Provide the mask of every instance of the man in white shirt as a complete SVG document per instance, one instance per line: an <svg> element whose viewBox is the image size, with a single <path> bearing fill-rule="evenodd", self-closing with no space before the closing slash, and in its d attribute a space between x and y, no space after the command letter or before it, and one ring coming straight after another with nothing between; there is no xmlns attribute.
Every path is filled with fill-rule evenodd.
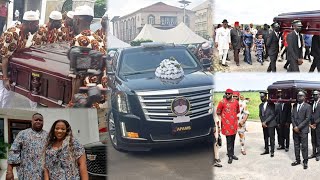
<svg viewBox="0 0 320 180"><path fill-rule="evenodd" d="M174 107L174 110L179 114L184 114L187 110L187 106L183 104L181 100L180 99L178 106Z"/></svg>
<svg viewBox="0 0 320 180"><path fill-rule="evenodd" d="M226 63L227 56L229 48L231 48L231 39L230 30L228 27L228 22L226 19L222 21L223 25L223 26L218 29L217 29L215 41L215 46L218 50L219 52L219 56L221 63L222 61L222 66L228 66Z"/></svg>
<svg viewBox="0 0 320 180"><path fill-rule="evenodd" d="M250 25L250 32L252 33L254 40L256 39L256 35L258 31L258 30L254 28L252 22Z"/></svg>

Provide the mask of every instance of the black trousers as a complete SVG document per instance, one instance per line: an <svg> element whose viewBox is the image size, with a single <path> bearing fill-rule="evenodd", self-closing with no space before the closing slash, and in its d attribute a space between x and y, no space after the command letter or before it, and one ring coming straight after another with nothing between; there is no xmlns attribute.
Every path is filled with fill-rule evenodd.
<svg viewBox="0 0 320 180"><path fill-rule="evenodd" d="M290 60L289 61L289 65L288 72L300 72L299 67L297 60L292 60L294 59Z"/></svg>
<svg viewBox="0 0 320 180"><path fill-rule="evenodd" d="M269 153L269 138L270 140L270 148L271 148L270 152L273 153L274 153L275 145L275 127L266 127L268 128L263 128L264 138L265 147L265 151L268 151Z"/></svg>
<svg viewBox="0 0 320 180"><path fill-rule="evenodd" d="M316 146L317 152L317 156L320 156L320 124L317 124L317 128L315 130L316 136L316 140L317 148Z"/></svg>
<svg viewBox="0 0 320 180"><path fill-rule="evenodd" d="M301 161L300 155L300 151L302 152L303 162L307 163L308 161L308 133L297 133L293 132L294 145L294 149L295 153L296 161Z"/></svg>
<svg viewBox="0 0 320 180"><path fill-rule="evenodd" d="M234 146L235 142L236 134L235 135L227 136L226 135L227 145L227 149L228 157L230 157L234 156Z"/></svg>
<svg viewBox="0 0 320 180"><path fill-rule="evenodd" d="M282 59L284 55L285 53L286 55L286 60L287 58L287 48L285 48L285 49L281 55ZM282 48L281 47L281 49L282 49Z"/></svg>
<svg viewBox="0 0 320 180"><path fill-rule="evenodd" d="M277 54L275 55L270 55L270 62L269 66L267 70L267 72L276 72L276 68Z"/></svg>
<svg viewBox="0 0 320 180"><path fill-rule="evenodd" d="M284 124L282 125L279 126L281 127L277 127L278 140L278 144L282 147L289 148L290 140L290 128L285 126Z"/></svg>
<svg viewBox="0 0 320 180"><path fill-rule="evenodd" d="M316 67L319 73L320 71L320 57L314 57L313 61L310 68L309 72L314 72L314 71Z"/></svg>

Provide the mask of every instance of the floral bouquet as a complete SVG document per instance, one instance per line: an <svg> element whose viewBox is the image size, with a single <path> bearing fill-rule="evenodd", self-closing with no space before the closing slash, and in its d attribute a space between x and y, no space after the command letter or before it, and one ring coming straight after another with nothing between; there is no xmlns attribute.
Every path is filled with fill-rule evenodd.
<svg viewBox="0 0 320 180"><path fill-rule="evenodd" d="M167 79L169 80L178 79L184 76L184 72L180 64L174 57L170 57L169 59L164 59L160 64L160 66L156 69L155 73L156 77L160 78L161 79Z"/></svg>

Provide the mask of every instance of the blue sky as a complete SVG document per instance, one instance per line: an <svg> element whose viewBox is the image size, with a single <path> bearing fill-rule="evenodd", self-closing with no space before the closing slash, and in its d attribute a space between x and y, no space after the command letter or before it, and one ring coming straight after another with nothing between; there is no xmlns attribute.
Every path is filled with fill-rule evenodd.
<svg viewBox="0 0 320 180"><path fill-rule="evenodd" d="M258 0L215 0L215 14L214 23L217 24L222 23L223 19L227 19L231 25L236 21L238 21L242 24L248 24L252 23L257 24L263 24L265 23L270 24L273 22L273 18L279 14L287 12L294 12L312 10L319 10L319 1L315 0L266 0L262 1Z"/></svg>
<svg viewBox="0 0 320 180"><path fill-rule="evenodd" d="M239 91L256 90L267 90L267 87L273 83L273 82L283 80L301 80L320 81L320 74L314 73L216 73L215 76L215 83L214 81L216 91L224 91L228 88Z"/></svg>

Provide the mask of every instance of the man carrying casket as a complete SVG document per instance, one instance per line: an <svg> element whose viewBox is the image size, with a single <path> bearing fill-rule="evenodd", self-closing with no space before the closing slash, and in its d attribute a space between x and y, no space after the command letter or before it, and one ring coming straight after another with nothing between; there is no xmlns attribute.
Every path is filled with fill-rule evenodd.
<svg viewBox="0 0 320 180"><path fill-rule="evenodd" d="M22 24L18 27L12 27L6 30L2 38L4 39L0 43L1 52L0 52L2 59L2 73L0 85L0 108L6 108L10 106L10 102L12 95L10 81L8 74L8 70L9 58L14 54L12 53L18 52L28 46L28 42L31 42L31 35L38 31L39 25L39 16L36 12L32 11L28 11L24 13Z"/></svg>

